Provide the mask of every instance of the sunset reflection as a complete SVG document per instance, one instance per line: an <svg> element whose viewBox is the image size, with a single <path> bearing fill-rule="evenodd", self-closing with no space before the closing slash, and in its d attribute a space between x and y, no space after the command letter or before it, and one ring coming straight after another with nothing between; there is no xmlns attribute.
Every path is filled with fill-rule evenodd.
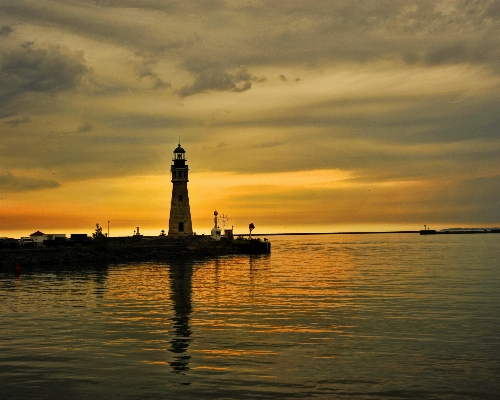
<svg viewBox="0 0 500 400"><path fill-rule="evenodd" d="M498 310L491 305L500 304L498 236L494 235L440 235L383 234L360 235L272 236L273 253L265 256L238 256L108 265L76 266L22 266L21 280L16 280L12 267L0 273L0 313L3 327L0 331L0 397L8 399L128 399L241 398L252 399L291 398L440 398L493 399L500 391L498 380Z"/></svg>

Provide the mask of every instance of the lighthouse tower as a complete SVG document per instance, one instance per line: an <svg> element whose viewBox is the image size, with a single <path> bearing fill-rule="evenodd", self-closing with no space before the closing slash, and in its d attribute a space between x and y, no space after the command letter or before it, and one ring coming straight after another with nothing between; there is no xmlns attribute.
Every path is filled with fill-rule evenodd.
<svg viewBox="0 0 500 400"><path fill-rule="evenodd" d="M173 185L172 192L171 204L168 235L173 236L192 235L193 233L187 185L188 179L188 167L186 163L185 151L179 143L178 147L174 150L173 157L173 163L171 167L172 181Z"/></svg>

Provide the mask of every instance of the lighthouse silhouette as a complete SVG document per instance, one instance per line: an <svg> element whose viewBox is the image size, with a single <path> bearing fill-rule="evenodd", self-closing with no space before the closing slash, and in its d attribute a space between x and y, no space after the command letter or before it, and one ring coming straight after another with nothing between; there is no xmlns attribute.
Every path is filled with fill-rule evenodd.
<svg viewBox="0 0 500 400"><path fill-rule="evenodd" d="M188 166L186 163L186 153L179 143L173 154L173 162L171 168L172 186L172 193L168 236L184 236L193 234L187 185L188 181Z"/></svg>

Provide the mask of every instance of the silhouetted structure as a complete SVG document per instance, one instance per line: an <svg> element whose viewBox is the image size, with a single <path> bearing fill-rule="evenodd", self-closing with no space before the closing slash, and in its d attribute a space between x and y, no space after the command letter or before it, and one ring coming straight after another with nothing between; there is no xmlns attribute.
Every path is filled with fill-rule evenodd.
<svg viewBox="0 0 500 400"><path fill-rule="evenodd" d="M168 235L193 235L191 216L187 186L188 178L188 167L186 163L185 151L179 143L178 147L174 150L173 161L171 168L172 180L173 185L172 192L171 204Z"/></svg>

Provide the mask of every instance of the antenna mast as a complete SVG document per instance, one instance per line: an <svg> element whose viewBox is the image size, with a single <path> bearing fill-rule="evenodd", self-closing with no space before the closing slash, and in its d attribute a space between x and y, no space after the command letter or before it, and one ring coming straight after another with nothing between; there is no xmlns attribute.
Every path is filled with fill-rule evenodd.
<svg viewBox="0 0 500 400"><path fill-rule="evenodd" d="M225 230L225 224L229 219L227 215L222 214L221 217L222 224L223 226L223 230Z"/></svg>

